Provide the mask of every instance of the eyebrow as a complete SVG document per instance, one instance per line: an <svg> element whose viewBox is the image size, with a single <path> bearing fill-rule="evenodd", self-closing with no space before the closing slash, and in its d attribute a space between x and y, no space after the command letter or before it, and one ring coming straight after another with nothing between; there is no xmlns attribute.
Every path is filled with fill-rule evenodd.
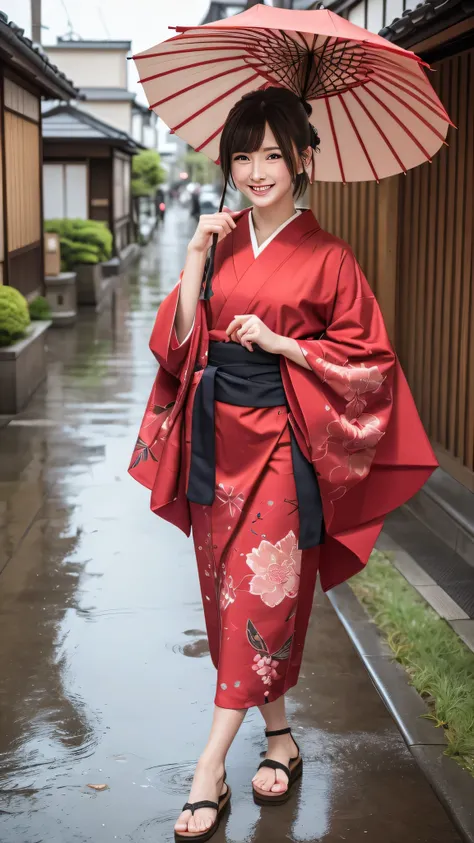
<svg viewBox="0 0 474 843"><path fill-rule="evenodd" d="M277 146L272 146L274 147L267 147L263 148L263 151L266 152L275 150L279 150L281 149ZM236 152L232 154L248 154L246 153L240 153Z"/></svg>

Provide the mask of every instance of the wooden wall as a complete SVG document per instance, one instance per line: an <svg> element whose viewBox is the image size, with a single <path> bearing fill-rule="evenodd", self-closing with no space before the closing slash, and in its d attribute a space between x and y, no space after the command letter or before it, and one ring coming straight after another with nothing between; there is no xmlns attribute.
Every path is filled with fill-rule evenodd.
<svg viewBox="0 0 474 843"><path fill-rule="evenodd" d="M376 296L382 310L389 335L393 342L395 336L396 272L397 253L395 232L397 225L398 187L399 178L397 177L382 181L378 186L375 182L368 182L347 184L319 183L313 186L311 193L311 207L322 227L349 243L352 247L359 262Z"/></svg>
<svg viewBox="0 0 474 843"><path fill-rule="evenodd" d="M384 180L380 184L366 183L346 185L321 183L312 187L311 205L322 226L350 243L380 303L389 332L409 382L423 422L443 468L469 488L474 491L474 216L474 53L472 49L432 65L436 72L429 77L457 128L449 131L449 147L443 147L429 164L410 170L407 175Z"/></svg>
<svg viewBox="0 0 474 843"><path fill-rule="evenodd" d="M0 132L0 284L4 283L4 260L5 256L4 229L4 216L5 212L4 205L3 178L3 168L2 164L3 160L3 138ZM1 120L0 125L1 127Z"/></svg>
<svg viewBox="0 0 474 843"><path fill-rule="evenodd" d="M457 128L449 131L449 147L443 147L430 164L413 170L401 180L399 246L397 348L425 426L433 442L442 466L474 491L474 253L473 247L474 141L474 49L432 65L437 72L429 77Z"/></svg>
<svg viewBox="0 0 474 843"><path fill-rule="evenodd" d="M89 167L90 183L89 187L90 203L90 218L96 220L106 222L111 230L113 229L111 214L112 214L112 192L111 185L112 157L105 159L90 158Z"/></svg>
<svg viewBox="0 0 474 843"><path fill-rule="evenodd" d="M22 248L39 240L41 235L40 179L39 140L39 125L9 111L5 111L5 129L6 183L8 248L10 252Z"/></svg>
<svg viewBox="0 0 474 843"><path fill-rule="evenodd" d="M6 75L1 80L3 91L3 145L5 184L4 196L5 204L3 211L6 221L5 265L4 280L27 296L41 290L44 284L42 239L41 176L40 95L27 88L21 82Z"/></svg>

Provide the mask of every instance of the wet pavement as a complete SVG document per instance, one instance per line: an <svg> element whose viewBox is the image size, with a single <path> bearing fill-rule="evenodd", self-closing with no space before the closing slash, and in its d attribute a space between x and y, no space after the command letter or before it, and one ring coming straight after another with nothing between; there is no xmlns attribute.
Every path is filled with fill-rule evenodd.
<svg viewBox="0 0 474 843"><path fill-rule="evenodd" d="M209 659L191 540L149 511L149 494L125 473L156 367L147 346L156 308L176 280L191 231L187 211L174 208L139 263L120 284L113 307L98 315L84 311L75 328L49 331L49 376L23 413L0 431L0 840L5 843L108 843L115 840L144 843L172 841L173 822L187 796L194 766L210 723L214 690L214 670ZM459 838L384 707L327 599L318 593L299 684L288 696L292 722L305 759L304 776L285 807L259 808L252 802L250 781L264 746L262 722L258 710L250 710L228 758L228 778L234 792L231 810L214 839L217 843L307 841L366 843L455 843ZM92 790L88 784L108 785L103 791Z"/></svg>

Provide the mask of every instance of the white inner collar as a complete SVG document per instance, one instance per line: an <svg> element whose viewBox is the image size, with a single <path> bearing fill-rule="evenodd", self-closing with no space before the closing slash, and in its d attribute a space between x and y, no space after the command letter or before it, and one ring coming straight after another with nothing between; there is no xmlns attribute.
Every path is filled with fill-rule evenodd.
<svg viewBox="0 0 474 843"><path fill-rule="evenodd" d="M301 209L297 209L294 215L285 221L263 242L259 246L257 240L253 219L251 210L248 216L249 221L250 237L255 259L283 229L292 221L302 213Z"/></svg>

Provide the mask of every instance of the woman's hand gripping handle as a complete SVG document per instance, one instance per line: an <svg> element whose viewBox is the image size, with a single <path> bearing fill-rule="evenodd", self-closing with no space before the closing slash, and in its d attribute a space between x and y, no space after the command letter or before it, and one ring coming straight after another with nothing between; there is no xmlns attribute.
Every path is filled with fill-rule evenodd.
<svg viewBox="0 0 474 843"><path fill-rule="evenodd" d="M201 215L196 230L187 248L187 255L182 278L175 322L175 328L178 342L182 342L191 329L195 316L197 304L199 298L202 279L207 253L212 243L213 234L218 234L218 242L228 235L237 225L228 211L223 212L209 215Z"/></svg>

